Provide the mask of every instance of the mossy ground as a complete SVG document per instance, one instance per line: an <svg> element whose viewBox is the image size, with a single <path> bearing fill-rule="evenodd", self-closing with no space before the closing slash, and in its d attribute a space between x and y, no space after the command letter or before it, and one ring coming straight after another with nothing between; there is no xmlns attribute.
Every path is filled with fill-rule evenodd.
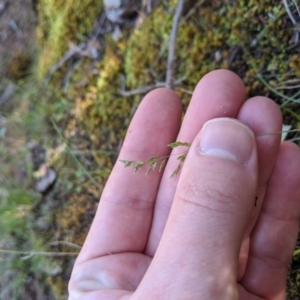
<svg viewBox="0 0 300 300"><path fill-rule="evenodd" d="M52 192L35 204L33 211L36 217L36 232L42 234L47 231L47 241L55 239L82 245L98 204L100 194L116 158L132 116L143 96L122 97L119 91L125 82L125 90L131 90L165 80L168 44L176 1L165 1L138 26L123 30L123 36L115 42L109 34L102 37L105 52L98 62L84 57L70 78L67 91L63 91L61 85L67 71L67 65L60 68L51 79L46 92L40 93L36 92L31 98L31 107L42 108L40 112L45 117L44 122L49 125L48 138L40 139L48 148L48 163L60 174ZM192 90L202 76L213 69L228 68L237 73L245 82L248 97L256 95L265 95L274 99L284 110L285 123L299 127L299 106L296 102L298 89L284 89L288 80L297 78L300 74L300 66L298 62L298 53L291 40L294 30L281 1L262 0L240 1L205 1L182 19L177 36L175 74L177 79L185 78L181 85L174 88L182 99L185 109L189 103L190 95L186 90ZM49 70L67 51L71 43L80 43L87 38L102 10L101 0L68 1L40 0L38 5L39 23L37 30L37 42L39 46L39 56L35 71L36 78L41 82ZM68 281L74 257L69 257L50 261L63 267L54 274L47 275L47 281L54 291L56 299L63 299L66 295ZM299 261L295 256L288 282L288 299L295 299L300 293L300 277L297 268ZM61 245L54 250L61 251L71 251L69 246ZM292 11L296 14L296 9L291 6Z"/></svg>

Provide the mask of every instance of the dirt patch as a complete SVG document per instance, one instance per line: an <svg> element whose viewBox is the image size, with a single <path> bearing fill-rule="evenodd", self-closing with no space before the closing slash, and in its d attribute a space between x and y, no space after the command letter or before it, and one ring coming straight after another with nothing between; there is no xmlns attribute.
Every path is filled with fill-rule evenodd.
<svg viewBox="0 0 300 300"><path fill-rule="evenodd" d="M18 76L17 72L21 72L24 74L30 65L30 59L34 46L35 34L34 34L37 21L37 17L32 4L32 0L26 0L22 1L16 0L2 1L3 7L0 13L0 74L3 76L10 76L14 79Z"/></svg>

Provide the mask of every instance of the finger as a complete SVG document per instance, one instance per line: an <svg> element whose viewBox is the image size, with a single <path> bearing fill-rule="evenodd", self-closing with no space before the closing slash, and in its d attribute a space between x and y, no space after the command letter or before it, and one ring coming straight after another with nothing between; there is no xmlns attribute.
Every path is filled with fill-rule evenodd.
<svg viewBox="0 0 300 300"><path fill-rule="evenodd" d="M284 299L287 274L289 265L298 235L300 210L300 175L299 171L300 163L300 151L299 147L291 143L286 142L281 145L278 157L273 171L267 187L266 196L257 224L251 237L251 242L249 258L245 274L241 282L245 289L266 299Z"/></svg>
<svg viewBox="0 0 300 300"><path fill-rule="evenodd" d="M282 115L278 106L269 98L259 96L251 98L245 102L238 114L238 119L249 127L253 131L256 136L256 142L258 154L259 169L258 186L265 186L268 181L276 159L279 148L281 138L281 134L274 134L275 132L279 132L282 128Z"/></svg>
<svg viewBox="0 0 300 300"><path fill-rule="evenodd" d="M178 141L191 143L206 121L219 117L236 117L240 108L244 101L245 95L245 88L243 83L239 77L230 71L224 70L218 70L209 73L201 79L196 88L186 114L179 134L177 138ZM146 251L147 254L153 256L156 250L166 223L175 193L178 181L179 175L170 178L170 176L178 166L177 154L170 157L163 175L156 202L154 211L153 222ZM185 152L186 148L179 147L174 149L173 154Z"/></svg>
<svg viewBox="0 0 300 300"><path fill-rule="evenodd" d="M266 187L268 181L276 159L280 144L281 136L280 134L271 134L280 131L282 127L282 116L279 107L270 99L260 96L249 99L245 102L240 110L237 118L251 129L257 137L256 138L258 161L258 184L256 198L254 202L255 208L252 212L249 222L245 231L243 244L241 250L239 267L240 269L239 274L239 278L241 278L244 272L247 262L249 247L249 236L256 222L264 198Z"/></svg>
<svg viewBox="0 0 300 300"><path fill-rule="evenodd" d="M87 260L107 254L125 252L143 252L145 248L151 223L154 203L161 176L160 172L152 172L147 177L145 176L146 166L136 174L133 174L133 169L124 167L123 163L117 162L109 178L101 197L99 207L92 225L79 257L77 261L82 261ZM152 155L163 156L168 155L170 151L167 145L174 140L179 130L181 115L181 103L179 98L173 91L165 89L158 89L148 94L142 102L137 111L130 125L120 154L118 159L133 160L148 160Z"/></svg>
<svg viewBox="0 0 300 300"><path fill-rule="evenodd" d="M138 253L121 253L98 258L86 262L79 267L73 270L71 279L69 283L69 300L74 299L91 299L120 300L131 299L131 292L135 291L151 262L151 257Z"/></svg>
<svg viewBox="0 0 300 300"><path fill-rule="evenodd" d="M234 119L222 118L209 121L203 128L191 147L182 170L171 211L161 241L151 264L140 286L141 291L146 292L149 285L159 293L167 286L170 292L169 299L177 298L175 293L186 292L184 299L236 299L237 291L236 282L239 251L245 227L253 207L253 201L256 189L257 177L257 159L254 135L249 128ZM168 280L172 275L172 281Z"/></svg>

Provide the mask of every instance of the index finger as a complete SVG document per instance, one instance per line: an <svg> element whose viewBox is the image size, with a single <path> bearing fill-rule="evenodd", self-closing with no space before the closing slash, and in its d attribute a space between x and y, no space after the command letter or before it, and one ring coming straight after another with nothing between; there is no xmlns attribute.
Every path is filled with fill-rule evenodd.
<svg viewBox="0 0 300 300"><path fill-rule="evenodd" d="M152 172L145 178L145 166L137 174L133 174L133 169L129 168L124 168L124 165L117 161L102 194L98 209L92 225L77 261L81 262L105 255L109 254L125 252L143 252L146 245L151 224L153 208L161 176L160 172ZM173 91L166 89L158 89L149 93L144 99L140 105L131 123L118 159L129 160L146 160L153 156L167 156L170 152L170 148L166 146L175 139L179 129L181 118L181 102L179 98Z"/></svg>

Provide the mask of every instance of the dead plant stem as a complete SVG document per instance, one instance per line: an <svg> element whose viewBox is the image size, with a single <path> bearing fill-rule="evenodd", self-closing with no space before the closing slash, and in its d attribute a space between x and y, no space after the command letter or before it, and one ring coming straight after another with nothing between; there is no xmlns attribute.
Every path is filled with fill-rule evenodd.
<svg viewBox="0 0 300 300"><path fill-rule="evenodd" d="M179 25L180 18L182 14L184 2L184 0L179 0L174 17L174 19L171 33L170 38L168 52L168 60L167 64L166 81L166 86L167 88L172 89L174 85L174 70L175 56L175 52L176 38Z"/></svg>

